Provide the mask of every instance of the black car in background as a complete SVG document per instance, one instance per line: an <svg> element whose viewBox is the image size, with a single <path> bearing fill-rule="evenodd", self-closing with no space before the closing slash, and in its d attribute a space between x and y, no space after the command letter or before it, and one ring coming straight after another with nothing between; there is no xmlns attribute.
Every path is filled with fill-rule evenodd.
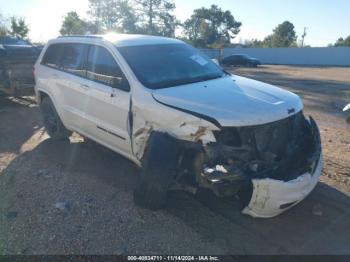
<svg viewBox="0 0 350 262"><path fill-rule="evenodd" d="M244 54L233 54L226 57L221 60L221 64L228 66L239 66L256 67L259 65L261 65L261 62L257 59Z"/></svg>
<svg viewBox="0 0 350 262"><path fill-rule="evenodd" d="M32 45L29 41L12 37L0 37L0 91L6 94L16 96L32 94L34 91L34 84L33 67L35 62L41 51L41 47Z"/></svg>

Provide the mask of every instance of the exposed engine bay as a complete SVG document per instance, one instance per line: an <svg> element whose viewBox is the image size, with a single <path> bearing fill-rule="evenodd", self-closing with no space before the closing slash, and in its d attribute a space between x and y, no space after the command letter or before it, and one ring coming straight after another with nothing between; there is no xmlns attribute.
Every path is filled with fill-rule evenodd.
<svg viewBox="0 0 350 262"><path fill-rule="evenodd" d="M245 207L252 196L252 179L260 179L269 178L282 181L290 181L307 172L313 173L321 154L321 150L320 135L317 127L313 119L306 120L302 112L300 112L287 118L275 122L262 125L242 127L225 127L218 131L213 131L217 142L208 144L199 150L195 149L185 153L184 159L188 160L182 162L185 172L179 175L179 179L183 178L185 173L190 179L191 184L209 189L214 192L217 196L224 197L230 197L239 194L244 202ZM188 158L192 159L192 167Z"/></svg>

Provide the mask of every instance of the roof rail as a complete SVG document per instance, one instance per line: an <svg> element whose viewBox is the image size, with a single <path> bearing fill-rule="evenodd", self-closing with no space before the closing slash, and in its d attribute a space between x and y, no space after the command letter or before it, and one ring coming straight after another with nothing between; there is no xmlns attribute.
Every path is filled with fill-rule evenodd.
<svg viewBox="0 0 350 262"><path fill-rule="evenodd" d="M69 38L74 37L89 38L93 38L100 39L104 38L102 36L94 35L68 35L66 36L59 36L56 38Z"/></svg>

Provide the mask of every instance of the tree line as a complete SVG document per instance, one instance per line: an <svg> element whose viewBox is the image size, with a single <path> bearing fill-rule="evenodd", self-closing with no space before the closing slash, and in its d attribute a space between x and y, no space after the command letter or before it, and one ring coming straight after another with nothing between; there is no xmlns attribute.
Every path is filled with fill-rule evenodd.
<svg viewBox="0 0 350 262"><path fill-rule="evenodd" d="M274 29L273 28L273 33L265 37L264 40L260 40L254 39L246 41L245 44L248 47L264 48L279 47L298 47L297 40L297 36L295 31L294 26L291 22L287 21L284 21L284 22L280 24Z"/></svg>
<svg viewBox="0 0 350 262"><path fill-rule="evenodd" d="M175 37L176 29L181 29L183 35L178 37L198 47L221 47L230 44L231 40L240 32L241 22L236 21L231 12L227 10L223 10L215 4L208 8L203 8L195 9L189 19L182 23L177 19L174 13L176 7L174 2L169 0L89 0L89 11L88 9L89 20L83 19L74 11L67 13L63 20L60 32L63 35L69 35L89 33L95 34L104 33L111 31L123 33L145 34L171 37Z"/></svg>
<svg viewBox="0 0 350 262"><path fill-rule="evenodd" d="M338 39L334 45L330 44L329 46L341 47L342 46L350 46L350 34L349 36L345 38L345 39L341 37L341 38Z"/></svg>
<svg viewBox="0 0 350 262"><path fill-rule="evenodd" d="M212 5L208 8L202 7L194 10L190 17L182 23L177 19L174 13L176 7L173 0L89 0L88 19L81 18L75 11L68 12L63 18L60 31L60 35L72 35L101 34L109 32L114 32L132 34L144 34L171 37L176 37L189 43L197 47L206 48L221 48L230 46L232 41L240 31L242 23L236 20L230 10L224 10L216 5ZM298 40L293 23L285 21L273 28L273 32L262 40L254 39L244 41L243 46L248 47L292 47L305 46L302 44L298 44ZM9 24L0 13L0 36L4 36L8 35L24 39L28 37L29 28L24 18L10 17ZM328 46L350 46L350 35L346 39L340 38L335 43ZM302 40L306 36L306 32L303 33Z"/></svg>

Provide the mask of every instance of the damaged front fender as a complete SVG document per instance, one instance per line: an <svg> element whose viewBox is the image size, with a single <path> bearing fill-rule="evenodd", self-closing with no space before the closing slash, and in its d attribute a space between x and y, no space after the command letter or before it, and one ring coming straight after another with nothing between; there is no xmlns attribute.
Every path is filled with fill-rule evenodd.
<svg viewBox="0 0 350 262"><path fill-rule="evenodd" d="M204 145L208 143L217 141L212 131L219 130L215 125L205 120L176 110L171 108L164 107L161 112L158 110L151 111L149 112L143 108L135 106L130 108L133 126L130 129L132 148L133 154L141 161L151 133L155 131L159 132L166 133L175 138L181 140L193 142L199 142ZM154 113L159 111L159 115ZM158 120L162 118L162 122Z"/></svg>

